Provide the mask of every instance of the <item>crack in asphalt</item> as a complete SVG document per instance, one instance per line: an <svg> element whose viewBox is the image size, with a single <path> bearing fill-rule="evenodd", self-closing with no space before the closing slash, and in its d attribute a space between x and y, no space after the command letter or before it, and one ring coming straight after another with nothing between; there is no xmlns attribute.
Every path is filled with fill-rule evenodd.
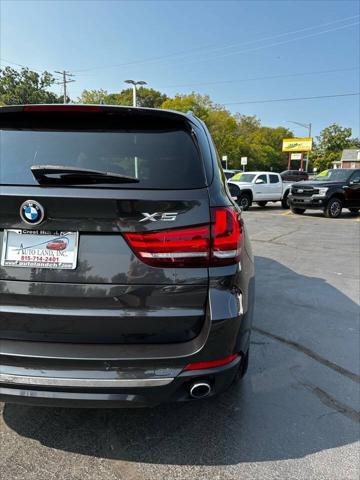
<svg viewBox="0 0 360 480"><path fill-rule="evenodd" d="M288 244L279 242L276 242L271 239L269 240L256 239L252 239L252 242L266 243L266 244L270 243L276 245L284 246L288 246Z"/></svg>
<svg viewBox="0 0 360 480"><path fill-rule="evenodd" d="M269 241L272 242L279 239L279 238L288 236L292 234L297 233L300 229L300 227L297 228L291 231L272 237Z"/></svg>
<svg viewBox="0 0 360 480"><path fill-rule="evenodd" d="M297 382L312 393L316 395L319 400L326 406L330 408L336 412L341 414L345 416L355 422L360 423L360 412L345 404L341 402L328 393L324 390L317 386L299 379L297 375L294 373L295 367L290 368L290 372L293 377Z"/></svg>
<svg viewBox="0 0 360 480"><path fill-rule="evenodd" d="M308 356L319 363L327 367L357 383L360 383L360 376L340 366L321 356L307 347L296 342L277 335L273 334L258 327L253 326L253 330L254 330L263 335L283 343L292 348Z"/></svg>

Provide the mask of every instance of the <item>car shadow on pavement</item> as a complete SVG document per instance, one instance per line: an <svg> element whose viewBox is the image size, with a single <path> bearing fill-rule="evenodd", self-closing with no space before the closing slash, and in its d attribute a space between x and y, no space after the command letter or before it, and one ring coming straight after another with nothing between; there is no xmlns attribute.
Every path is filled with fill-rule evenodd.
<svg viewBox="0 0 360 480"><path fill-rule="evenodd" d="M347 358L341 359L341 352L349 349L356 336L353 332L339 336L336 329L340 329L339 320L345 329L356 328L357 305L323 279L300 275L276 261L257 256L257 297L255 321L256 329L252 337L250 368L242 384L233 387L218 398L173 405L165 405L150 409L68 409L31 407L6 404L3 415L6 425L19 435L54 449L100 458L155 464L188 465L231 465L243 462L258 462L299 458L318 452L350 444L358 440L358 422L355 411L348 402L351 395L356 405L358 386L357 381L344 375L349 366ZM338 345L334 353L328 352L329 365L321 361L328 346L335 338ZM338 360L344 362L339 371L333 368ZM331 391L326 391L327 378L331 379ZM302 352L301 345L307 347Z"/></svg>

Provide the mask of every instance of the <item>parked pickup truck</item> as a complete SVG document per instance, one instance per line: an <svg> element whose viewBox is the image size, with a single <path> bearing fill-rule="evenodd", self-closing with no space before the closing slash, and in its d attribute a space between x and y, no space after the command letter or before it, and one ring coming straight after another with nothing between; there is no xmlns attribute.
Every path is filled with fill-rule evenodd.
<svg viewBox="0 0 360 480"><path fill-rule="evenodd" d="M255 201L260 207L265 207L268 202L274 202L281 201L283 208L289 208L288 201L288 195L291 187L291 183L283 182L281 177L278 173L268 172L258 172L250 172L242 173L237 181L233 178L228 181L228 187L231 194L243 210L247 210Z"/></svg>
<svg viewBox="0 0 360 480"><path fill-rule="evenodd" d="M291 211L296 214L303 214L306 209L322 209L326 217L331 218L335 218L340 216L343 208L347 208L352 214L358 215L360 210L360 169L330 169L315 177L310 181L293 184L288 198Z"/></svg>

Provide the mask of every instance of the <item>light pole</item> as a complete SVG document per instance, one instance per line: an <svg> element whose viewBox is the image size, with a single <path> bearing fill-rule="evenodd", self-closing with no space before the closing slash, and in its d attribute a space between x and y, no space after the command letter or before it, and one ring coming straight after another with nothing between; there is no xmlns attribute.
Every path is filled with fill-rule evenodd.
<svg viewBox="0 0 360 480"><path fill-rule="evenodd" d="M309 123L308 124L295 121L289 121L287 122L292 123L300 126L307 129L308 131L308 137L311 138L312 125L313 124ZM308 170L309 156L309 152L307 152L306 161L306 173Z"/></svg>
<svg viewBox="0 0 360 480"><path fill-rule="evenodd" d="M133 89L133 107L136 107L137 105L137 85L145 85L148 83L144 81L125 80L124 82L128 84L131 84Z"/></svg>

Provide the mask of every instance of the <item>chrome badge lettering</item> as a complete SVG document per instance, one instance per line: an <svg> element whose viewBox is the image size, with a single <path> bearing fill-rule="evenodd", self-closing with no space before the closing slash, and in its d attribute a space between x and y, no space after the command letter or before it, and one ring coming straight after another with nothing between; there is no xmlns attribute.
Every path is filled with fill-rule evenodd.
<svg viewBox="0 0 360 480"><path fill-rule="evenodd" d="M142 212L143 218L139 220L139 222L152 221L150 222L163 221L175 221L177 217L178 213L176 212L167 212L163 213L159 212L152 213Z"/></svg>

